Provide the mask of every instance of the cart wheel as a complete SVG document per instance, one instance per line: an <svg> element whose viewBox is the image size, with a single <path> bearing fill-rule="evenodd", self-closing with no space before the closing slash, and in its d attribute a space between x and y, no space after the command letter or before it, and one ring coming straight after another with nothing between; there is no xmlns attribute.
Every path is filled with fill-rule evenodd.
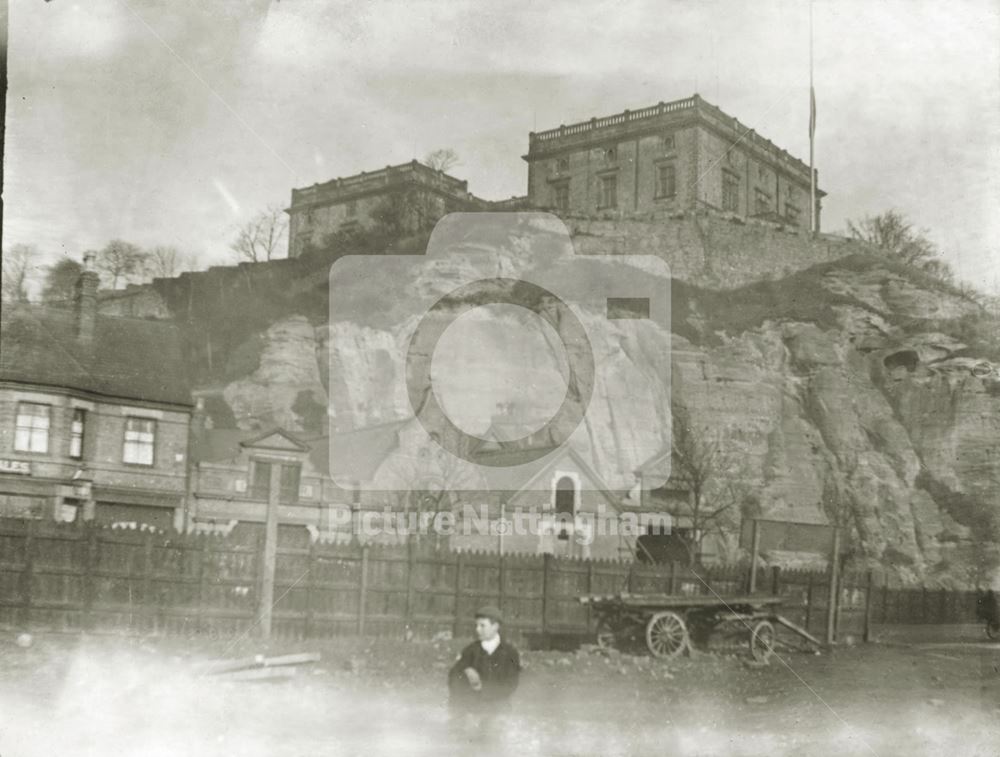
<svg viewBox="0 0 1000 757"><path fill-rule="evenodd" d="M988 638L992 640L1000 639L1000 621L996 622L986 622L986 633Z"/></svg>
<svg viewBox="0 0 1000 757"><path fill-rule="evenodd" d="M759 662L767 662L773 653L776 639L776 635L773 625L768 621L761 621L753 627L750 640L750 651L753 659Z"/></svg>
<svg viewBox="0 0 1000 757"><path fill-rule="evenodd" d="M662 611L653 615L646 627L646 640L648 649L655 657L669 659L676 657L688 646L689 640L686 626L681 616L671 611Z"/></svg>
<svg viewBox="0 0 1000 757"><path fill-rule="evenodd" d="M602 619L597 622L596 637L596 643L599 648L604 649L614 649L617 645L617 638L615 633L612 629L610 622L606 619Z"/></svg>

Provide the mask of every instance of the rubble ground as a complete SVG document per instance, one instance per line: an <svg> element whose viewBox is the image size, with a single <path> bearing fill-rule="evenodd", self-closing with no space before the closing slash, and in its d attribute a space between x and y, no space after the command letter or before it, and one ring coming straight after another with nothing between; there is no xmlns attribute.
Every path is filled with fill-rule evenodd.
<svg viewBox="0 0 1000 757"><path fill-rule="evenodd" d="M300 641L222 640L39 635L26 642L9 633L0 638L0 754L24 757L55 754L173 755L482 754L483 744L471 744L449 729L444 699L444 675L464 641L440 637L435 641L352 638ZM520 755L835 755L940 755L953 748L967 755L1000 755L1000 644L967 642L872 644L837 648L825 654L786 653L766 666L752 663L745 651L701 653L668 662L585 646L573 652L523 650L523 677L511 714L493 746L499 753ZM320 662L299 666L294 677L272 681L236 681L204 674L206 660L250 658L302 652L320 652Z"/></svg>

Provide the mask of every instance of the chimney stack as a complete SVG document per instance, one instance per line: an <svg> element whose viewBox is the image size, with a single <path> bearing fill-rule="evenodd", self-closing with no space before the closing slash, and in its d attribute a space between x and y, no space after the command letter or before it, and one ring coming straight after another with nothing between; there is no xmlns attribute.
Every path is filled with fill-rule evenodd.
<svg viewBox="0 0 1000 757"><path fill-rule="evenodd" d="M83 257L83 269L75 285L74 311L76 322L76 335L78 339L89 341L93 338L97 311L97 293L99 282L98 274L93 270L94 252L86 252Z"/></svg>

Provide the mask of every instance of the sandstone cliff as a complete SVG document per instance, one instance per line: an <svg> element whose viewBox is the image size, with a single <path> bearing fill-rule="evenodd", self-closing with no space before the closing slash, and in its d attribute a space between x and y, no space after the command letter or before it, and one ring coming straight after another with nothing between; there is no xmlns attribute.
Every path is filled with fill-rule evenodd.
<svg viewBox="0 0 1000 757"><path fill-rule="evenodd" d="M664 444L670 417L670 393L649 383L649 362L670 353L673 400L686 407L694 423L723 430L740 450L766 516L812 522L838 522L846 526L857 564L885 565L903 577L933 584L998 579L1000 550L1000 376L975 367L1000 357L995 335L998 323L976 305L875 255L853 254L755 283L693 274L673 282L672 333L622 332L614 322L588 323L600 365L585 430L593 454L613 487L628 488L635 467ZM204 370L205 350L192 350L192 362L243 427L279 424L293 430L318 430L324 407L338 427L349 428L402 418L412 413L401 384L402 331L391 326L326 321L322 309L295 306L323 300L323 274L293 275L287 305L270 307L269 323L214 354L211 371ZM591 225L575 239L590 252L620 252L622 235ZM751 230L738 257L767 258L770 237ZM538 378L559 375L558 368L537 355ZM218 324L207 322L189 331L195 345ZM827 243L821 256L857 251L855 246ZM383 382L351 380L350 376L384 375ZM330 387L330 362L343 385ZM804 264L817 251L803 243ZM182 311L183 298L173 297L173 310ZM470 368L488 377L488 364ZM670 233L651 228L651 237ZM794 239L780 242L794 251ZM645 251L664 249L650 242Z"/></svg>

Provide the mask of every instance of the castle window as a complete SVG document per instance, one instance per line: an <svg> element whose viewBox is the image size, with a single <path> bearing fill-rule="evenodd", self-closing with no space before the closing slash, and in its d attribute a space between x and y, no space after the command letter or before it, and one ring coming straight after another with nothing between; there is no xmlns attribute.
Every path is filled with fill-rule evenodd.
<svg viewBox="0 0 1000 757"><path fill-rule="evenodd" d="M561 212L566 212L569 208L569 181L553 185L553 204L556 209Z"/></svg>
<svg viewBox="0 0 1000 757"><path fill-rule="evenodd" d="M767 214L770 210L770 197L764 192L759 189L755 191L755 214L760 215Z"/></svg>
<svg viewBox="0 0 1000 757"><path fill-rule="evenodd" d="M726 158L728 164L735 167L739 165L739 154L734 145L727 151Z"/></svg>
<svg viewBox="0 0 1000 757"><path fill-rule="evenodd" d="M665 134L660 136L660 147L661 151L667 152L675 149L675 139L674 134Z"/></svg>
<svg viewBox="0 0 1000 757"><path fill-rule="evenodd" d="M600 178L598 205L598 209L604 209L615 208L617 205L617 176L605 176Z"/></svg>
<svg viewBox="0 0 1000 757"><path fill-rule="evenodd" d="M604 153L604 159L608 162L615 162L617 158L616 148L612 147L606 149Z"/></svg>
<svg viewBox="0 0 1000 757"><path fill-rule="evenodd" d="M349 217L353 217L357 215L357 200L350 200L346 205L346 215Z"/></svg>
<svg viewBox="0 0 1000 757"><path fill-rule="evenodd" d="M722 210L729 212L738 212L740 202L739 183L739 179L736 175L724 170L722 178Z"/></svg>
<svg viewBox="0 0 1000 757"><path fill-rule="evenodd" d="M656 186L655 195L656 199L673 197L676 193L676 168L673 162L657 164L656 171Z"/></svg>
<svg viewBox="0 0 1000 757"><path fill-rule="evenodd" d="M555 170L558 172L564 172L569 170L569 159L566 157L556 159L555 164Z"/></svg>

